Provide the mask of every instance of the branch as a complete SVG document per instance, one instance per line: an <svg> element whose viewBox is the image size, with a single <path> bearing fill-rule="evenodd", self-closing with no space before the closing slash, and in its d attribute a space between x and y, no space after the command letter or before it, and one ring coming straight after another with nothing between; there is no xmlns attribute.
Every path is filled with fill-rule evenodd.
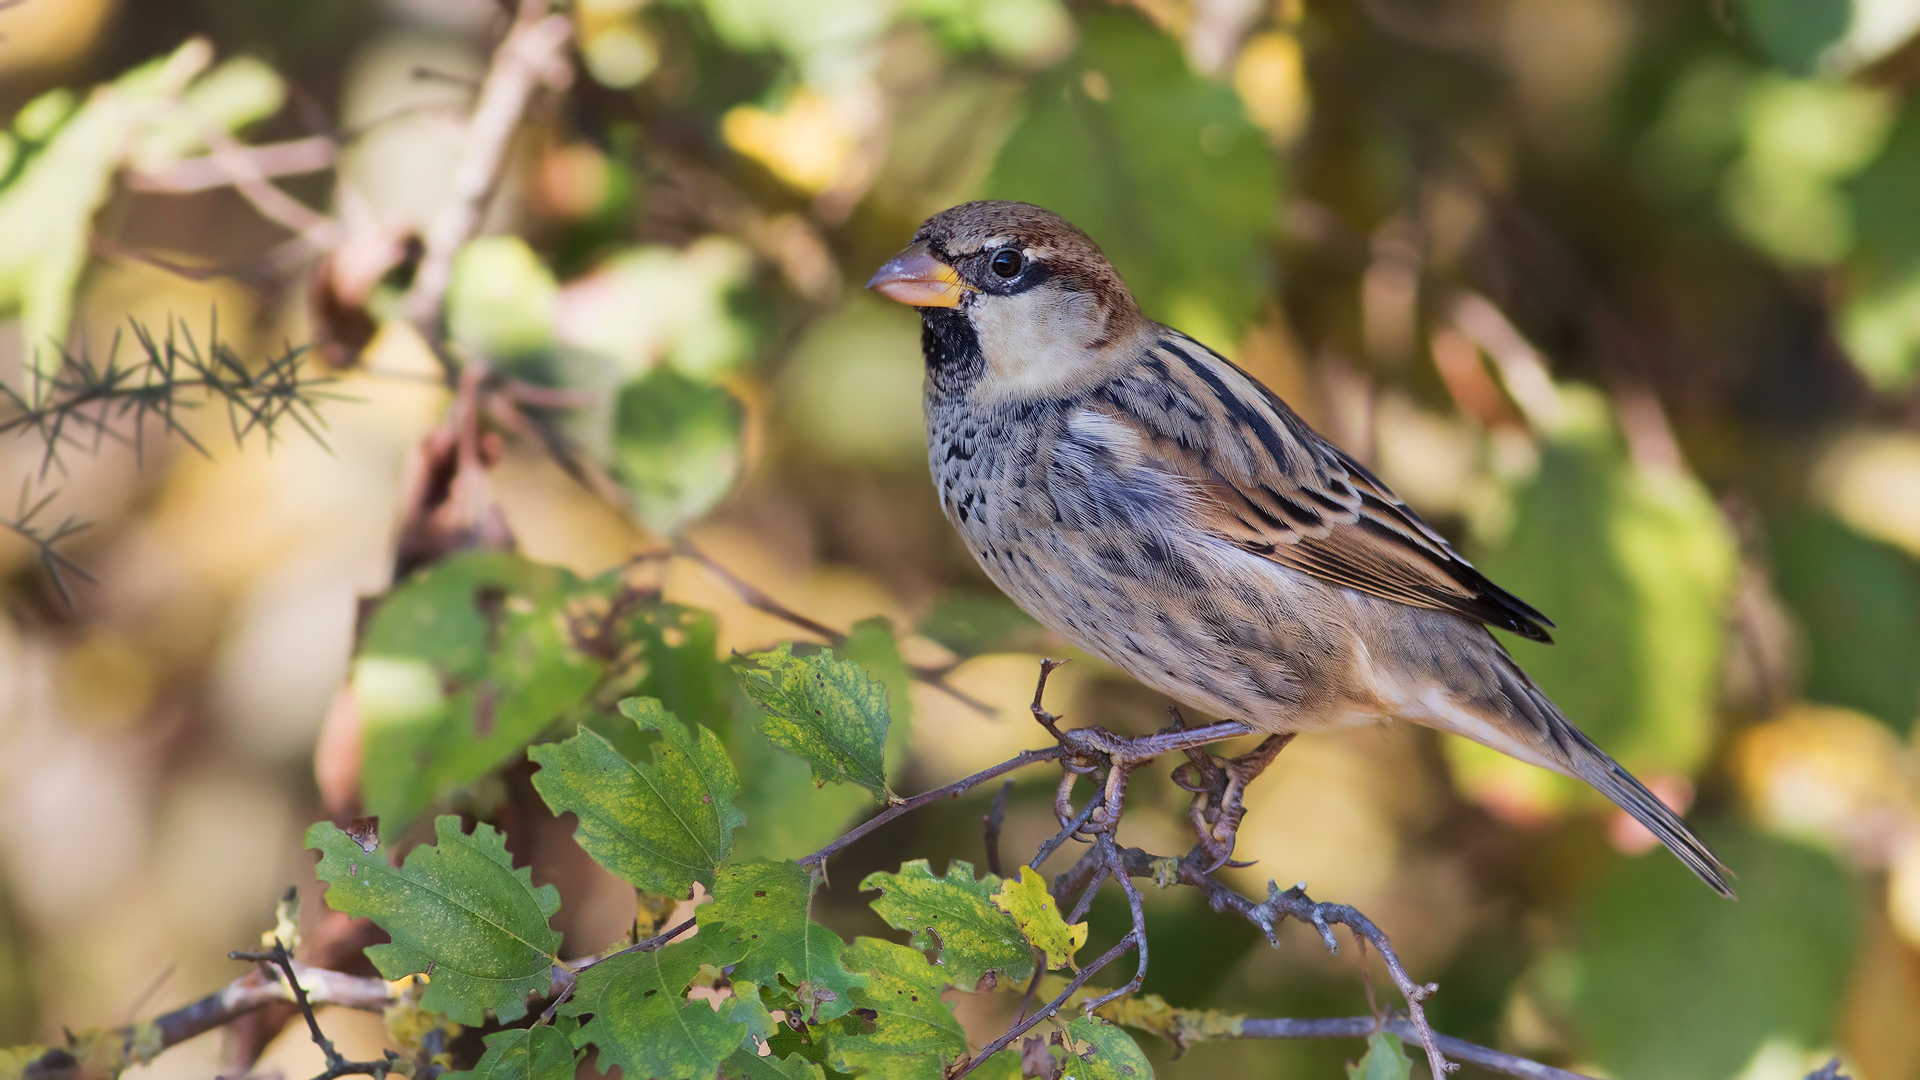
<svg viewBox="0 0 1920 1080"><path fill-rule="evenodd" d="M301 983L291 956L281 941L275 937L271 952L253 952L231 951L229 958L275 964L282 973L297 1005L309 1028L312 1040L319 1047L328 1063L328 1068L313 1080L331 1080L348 1075L369 1075L381 1080L398 1064L399 1058L390 1050L381 1061L351 1062L339 1053L331 1040L326 1038L319 1025L308 995Z"/></svg>
<svg viewBox="0 0 1920 1080"><path fill-rule="evenodd" d="M268 144L236 147L221 156L210 155L183 159L151 172L130 172L126 178L127 187L134 190L162 194L187 194L234 185L238 174L261 179L305 174L327 170L333 166L337 150L336 140L328 136L319 135L305 138Z"/></svg>
<svg viewBox="0 0 1920 1080"><path fill-rule="evenodd" d="M440 341L445 301L457 252L477 233L490 198L497 187L511 140L536 89L565 78L565 49L571 37L571 22L565 15L549 14L546 0L523 0L504 40L500 44L480 88L477 104L470 118L465 148L453 174L453 196L439 209L426 231L421 261L412 284L403 301L403 312L429 342ZM455 382L455 371L451 361L441 356L449 384Z"/></svg>
<svg viewBox="0 0 1920 1080"><path fill-rule="evenodd" d="M698 563L707 569L743 602L757 610L786 622L821 638L834 648L844 645L847 635L783 605L681 537L675 540L673 554ZM908 671L914 678L943 692L985 716L994 716L995 709L950 685L946 680L947 670L923 665L907 664Z"/></svg>
<svg viewBox="0 0 1920 1080"><path fill-rule="evenodd" d="M1043 749L1025 751L1013 758L963 779L894 804L817 851L798 860L800 866L820 866L834 854L883 825L904 814L944 798L954 798L980 784L1022 767L1044 761L1060 759L1066 753L1063 747L1056 746Z"/></svg>
<svg viewBox="0 0 1920 1080"><path fill-rule="evenodd" d="M1268 900L1258 904L1217 881L1198 864L1205 848L1198 847L1175 865L1174 880L1198 888L1216 911L1233 910L1262 930L1271 945L1278 948L1277 925L1290 917L1314 926L1331 953L1339 950L1330 925L1346 925L1363 945L1371 944L1380 952L1388 971L1407 1003L1411 1023L1438 1077L1452 1068L1441 1051L1437 1037L1427 1021L1421 1003L1438 988L1435 984L1416 984L1406 972L1388 938L1368 917L1349 905L1314 902L1305 892L1303 883L1283 892L1270 880ZM1173 860L1152 856L1136 847L1121 851L1123 865L1130 876L1160 878Z"/></svg>
<svg viewBox="0 0 1920 1080"><path fill-rule="evenodd" d="M1422 1033L1407 1019L1396 1017L1383 1020L1371 1016L1317 1019L1246 1019L1241 1022L1240 1039L1261 1039L1366 1038L1381 1029L1405 1039L1421 1041ZM1543 1064L1446 1035L1434 1034L1433 1039L1439 1049L1457 1060L1505 1075L1532 1080L1593 1080L1585 1075Z"/></svg>

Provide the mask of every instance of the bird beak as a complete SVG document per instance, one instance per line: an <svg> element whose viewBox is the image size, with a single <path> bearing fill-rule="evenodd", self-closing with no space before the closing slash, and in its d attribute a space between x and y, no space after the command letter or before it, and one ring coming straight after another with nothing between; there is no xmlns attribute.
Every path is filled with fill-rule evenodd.
<svg viewBox="0 0 1920 1080"><path fill-rule="evenodd" d="M954 269L931 254L925 241L913 244L880 268L867 284L868 288L896 301L916 307L957 307L970 288L961 281Z"/></svg>

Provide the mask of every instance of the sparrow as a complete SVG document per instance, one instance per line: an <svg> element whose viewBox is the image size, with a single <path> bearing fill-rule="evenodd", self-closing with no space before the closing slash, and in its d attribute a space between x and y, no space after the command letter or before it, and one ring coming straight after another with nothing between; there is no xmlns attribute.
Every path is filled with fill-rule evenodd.
<svg viewBox="0 0 1920 1080"><path fill-rule="evenodd" d="M920 310L929 458L942 509L990 579L1039 622L1182 704L1271 733L1304 733L1403 720L1460 735L1526 762L1584 780L1645 826L1714 891L1732 897L1726 866L1673 812L1575 726L1522 671L1488 627L1547 643L1551 622L1542 613L1487 579L1365 467L1312 429L1276 394L1211 348L1146 317L1095 241L1054 212L1026 203L981 200L929 217L906 248L873 276L867 287Z"/></svg>

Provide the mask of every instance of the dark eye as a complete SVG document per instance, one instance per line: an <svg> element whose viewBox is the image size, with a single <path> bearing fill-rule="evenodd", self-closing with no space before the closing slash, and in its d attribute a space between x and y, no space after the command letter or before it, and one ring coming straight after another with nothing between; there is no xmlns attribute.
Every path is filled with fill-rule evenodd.
<svg viewBox="0 0 1920 1080"><path fill-rule="evenodd" d="M1018 251L1009 248L1000 250L994 254L990 262L991 269L997 275L1003 278L1012 278L1020 272L1024 264L1024 260Z"/></svg>

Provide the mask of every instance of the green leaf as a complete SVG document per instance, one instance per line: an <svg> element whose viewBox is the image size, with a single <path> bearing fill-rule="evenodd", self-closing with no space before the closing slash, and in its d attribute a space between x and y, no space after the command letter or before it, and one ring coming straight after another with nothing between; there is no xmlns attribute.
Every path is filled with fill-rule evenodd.
<svg viewBox="0 0 1920 1080"><path fill-rule="evenodd" d="M37 144L0 195L0 291L0 315L18 311L29 368L51 378L62 360L74 289L89 260L89 235L95 213L111 193L113 179L141 130L161 119L212 59L212 49L202 40L194 38L168 56L134 68L111 83L95 88L77 109L71 107L72 96L61 90L42 96L21 110L15 130L26 141Z"/></svg>
<svg viewBox="0 0 1920 1080"><path fill-rule="evenodd" d="M1003 595L979 593L950 593L937 600L932 610L917 628L917 632L965 657L992 652L1041 652L1046 631L1028 614Z"/></svg>
<svg viewBox="0 0 1920 1080"><path fill-rule="evenodd" d="M1088 924L1083 922L1069 926L1062 918L1043 878L1029 866L1022 865L1019 880L1006 880L992 899L996 907L1010 916L1029 941L1043 952L1048 968L1071 965L1073 956L1087 940Z"/></svg>
<svg viewBox="0 0 1920 1080"><path fill-rule="evenodd" d="M740 404L724 389L688 378L673 368L662 367L620 389L616 403L610 459L614 473L641 520L656 533L669 533L710 510L729 491L741 468L741 438L744 420Z"/></svg>
<svg viewBox="0 0 1920 1080"><path fill-rule="evenodd" d="M743 672L743 687L768 715L766 731L773 744L809 762L817 786L833 780L859 784L884 803L892 797L886 786L883 757L890 722L886 689L856 664L835 659L831 651L803 658L793 657L791 644L783 644L778 650L753 656L759 668Z"/></svg>
<svg viewBox="0 0 1920 1080"><path fill-rule="evenodd" d="M900 653L894 629L885 617L875 616L855 622L840 649L842 658L862 668L885 688L889 717L903 737L894 739L895 747L902 753L905 748L905 735L911 731L912 701L912 674Z"/></svg>
<svg viewBox="0 0 1920 1080"><path fill-rule="evenodd" d="M1149 1080L1153 1075L1150 1063L1131 1037L1119 1027L1098 1018L1081 1015L1066 1023L1069 1056L1060 1080Z"/></svg>
<svg viewBox="0 0 1920 1080"><path fill-rule="evenodd" d="M774 1054L760 1055L751 1050L743 1049L736 1051L721 1064L720 1073L721 1080L824 1080L825 1074L821 1067L796 1054L783 1058Z"/></svg>
<svg viewBox="0 0 1920 1080"><path fill-rule="evenodd" d="M342 830L327 821L313 825L306 834L305 846L323 852L315 876L329 884L325 897L330 907L350 916L371 918L393 941L365 949L369 958L387 980L432 970L420 1007L470 1026L480 1025L488 1008L504 1023L525 1015L527 995L547 991L561 935L547 924L560 905L558 890L551 885L533 888L529 868L514 869L502 834L481 822L470 835L460 831L460 818L449 815L436 819L437 846L416 846L398 871L389 864L384 848L368 854Z"/></svg>
<svg viewBox="0 0 1920 1080"><path fill-rule="evenodd" d="M796 864L759 861L724 866L717 875L713 903L701 907L697 913L701 934L721 965L732 964L734 978L770 986L782 975L794 986L809 1025L843 1016L852 1006L849 992L862 981L842 964L843 942L835 933L810 921L807 914L816 879Z"/></svg>
<svg viewBox="0 0 1920 1080"><path fill-rule="evenodd" d="M630 763L601 735L586 729L567 742L532 746L528 755L542 767L532 778L533 785L556 815L572 811L580 821L575 838L598 863L638 888L679 896L687 895L693 881L712 889L715 871L730 855L733 830L744 824L744 815L732 804L738 785L726 752L713 732L697 724L691 731L652 698L630 698L620 702L620 711L642 730L659 732L663 738L654 749L652 766Z"/></svg>
<svg viewBox="0 0 1920 1080"><path fill-rule="evenodd" d="M1554 645L1504 638L1515 658L1571 719L1628 768L1640 773L1690 773L1701 765L1713 741L1727 610L1737 565L1736 547L1726 521L1699 480L1677 471L1643 468L1628 457L1606 402L1587 388L1562 385L1559 391L1568 420L1545 443L1538 473L1517 496L1514 522L1506 541L1475 562L1491 579L1561 622ZM1469 790L1509 783L1537 791L1548 806L1588 796L1579 782L1544 772L1461 738L1442 743Z"/></svg>
<svg viewBox="0 0 1920 1080"><path fill-rule="evenodd" d="M639 646L645 677L626 691L659 698L676 716L697 717L716 729L732 758L741 788L735 804L744 812L747 824L733 835L733 857L785 859L815 850L843 832L862 809L872 805L865 791L849 785L815 788L807 763L773 747L758 729L764 715L743 692L737 672L719 658L717 621L712 613L670 604L640 609L620 632ZM645 759L639 729L619 718L594 716L585 720L632 762Z"/></svg>
<svg viewBox="0 0 1920 1080"><path fill-rule="evenodd" d="M689 1000L685 994L694 975L711 957L698 936L693 941L656 950L619 954L580 973L574 997L561 1010L571 1016L593 1015L575 1036L576 1045L597 1047L600 1072L619 1065L627 1076L660 1080L713 1080L722 1061L741 1047L744 1028L703 1000Z"/></svg>
<svg viewBox="0 0 1920 1080"><path fill-rule="evenodd" d="M1740 900L1731 904L1714 897L1666 859L1627 859L1587 900L1567 1012L1584 1032L1582 1043L1610 1075L1651 1080L1710 1080L1738 1076L1764 1044L1783 1039L1804 1047L1831 1045L1837 1013L1860 937L1860 899L1854 877L1825 853L1780 840L1721 830L1707 832L1705 839L1740 871Z"/></svg>
<svg viewBox="0 0 1920 1080"><path fill-rule="evenodd" d="M1028 95L1025 115L1002 147L986 185L987 196L1035 202L1067 217L1101 245L1149 316L1171 324L1219 348L1230 349L1267 295L1274 271L1266 250L1280 201L1273 154L1231 88L1193 73L1176 40L1133 13L1102 9L1082 19L1079 51L1035 81Z"/></svg>
<svg viewBox="0 0 1920 1080"><path fill-rule="evenodd" d="M1734 21L1771 62L1796 75L1813 75L1822 53L1845 36L1853 19L1853 3L1849 0L1739 0Z"/></svg>
<svg viewBox="0 0 1920 1080"><path fill-rule="evenodd" d="M351 677L363 722L363 796L369 813L379 816L396 833L439 798L489 773L592 691L604 668L603 662L580 651L570 633L566 604L592 590L566 571L497 551L457 554L410 579L383 600L368 625Z"/></svg>
<svg viewBox="0 0 1920 1080"><path fill-rule="evenodd" d="M1767 537L1776 587L1804 631L1805 671L1802 693L1809 699L1856 709L1878 718L1904 736L1920 714L1920 566L1903 551L1864 536L1826 515L1802 513L1777 522Z"/></svg>
<svg viewBox="0 0 1920 1080"><path fill-rule="evenodd" d="M554 322L558 301L558 286L552 273L526 243L517 236L490 236L470 241L457 254L447 295L448 336L459 345L493 362L508 362L550 351L554 344Z"/></svg>
<svg viewBox="0 0 1920 1080"><path fill-rule="evenodd" d="M873 1013L870 1031L862 1021L864 1015L846 1018L828 1034L828 1064L843 1071L869 1070L873 1076L897 1080L940 1080L947 1065L967 1052L966 1034L941 995L946 983L941 970L912 948L864 936L846 949L846 964L867 974L866 983L853 989L853 1005Z"/></svg>
<svg viewBox="0 0 1920 1080"><path fill-rule="evenodd" d="M1366 1051L1357 1062L1349 1063L1346 1069L1348 1080L1408 1080L1411 1073L1412 1061L1398 1037L1386 1032L1376 1032L1368 1038Z"/></svg>
<svg viewBox="0 0 1920 1080"><path fill-rule="evenodd" d="M971 864L957 860L950 862L947 877L935 877L925 859L904 863L897 874L874 872L861 882L861 890L878 889L884 893L870 905L892 927L913 932L915 947L937 946L949 980L959 989L972 992L983 975L993 972L1000 981L1029 979L1033 971L1032 947L1013 918L995 904L995 893L1001 888L1000 878L990 874L975 881Z"/></svg>
<svg viewBox="0 0 1920 1080"><path fill-rule="evenodd" d="M509 1029L485 1036L486 1051L471 1070L445 1074L448 1080L572 1080L575 1069L575 1050L567 1036L552 1026L541 1024L531 1028Z"/></svg>

